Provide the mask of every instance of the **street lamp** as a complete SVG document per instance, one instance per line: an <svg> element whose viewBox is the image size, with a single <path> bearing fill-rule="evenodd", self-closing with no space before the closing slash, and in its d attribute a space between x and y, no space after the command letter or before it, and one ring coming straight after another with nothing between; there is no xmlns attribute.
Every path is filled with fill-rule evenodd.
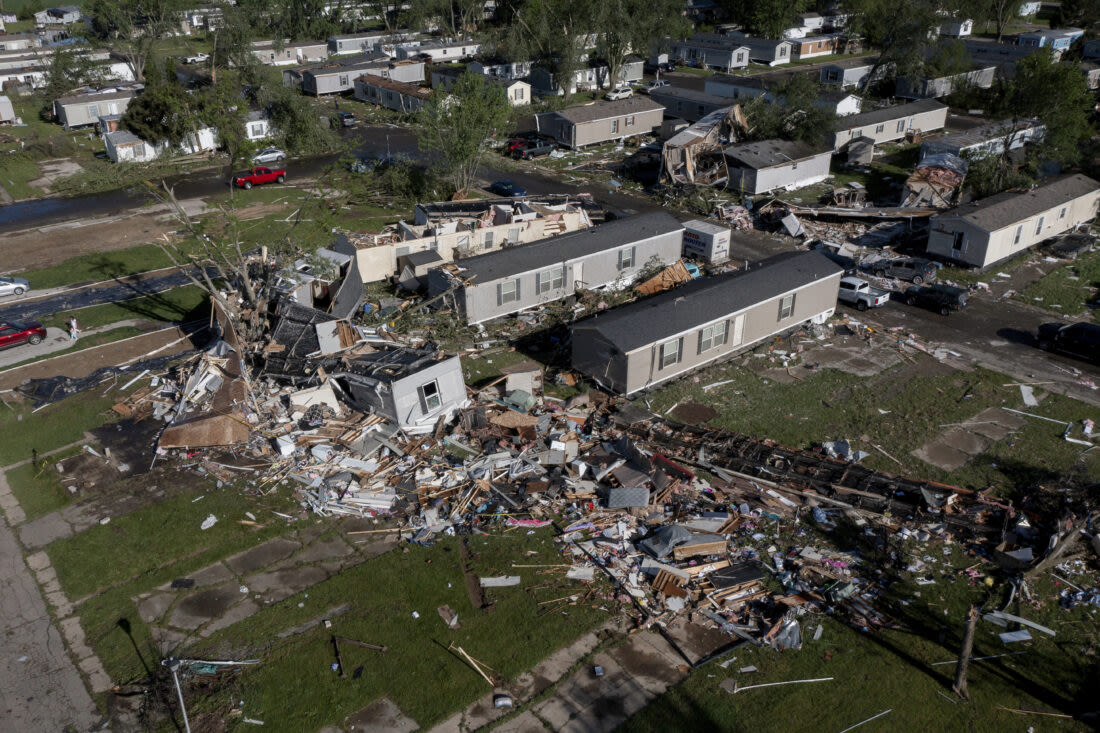
<svg viewBox="0 0 1100 733"><path fill-rule="evenodd" d="M183 696L178 676L178 671L181 665L180 661L176 658L170 657L161 661L162 665L170 670L172 674L177 692L185 729L186 733L191 733Z"/></svg>

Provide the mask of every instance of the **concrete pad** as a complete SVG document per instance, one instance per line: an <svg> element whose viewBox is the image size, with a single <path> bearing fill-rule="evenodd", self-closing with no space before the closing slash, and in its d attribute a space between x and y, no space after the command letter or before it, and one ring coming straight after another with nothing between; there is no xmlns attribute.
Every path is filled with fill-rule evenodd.
<svg viewBox="0 0 1100 733"><path fill-rule="evenodd" d="M269 566L289 556L301 547L298 543L282 538L276 538L225 560L225 564L236 573L242 575L248 574Z"/></svg>
<svg viewBox="0 0 1100 733"><path fill-rule="evenodd" d="M196 629L215 618L222 615L243 598L237 585L227 584L190 594L181 600L171 615L169 622L172 626L185 629Z"/></svg>
<svg viewBox="0 0 1100 733"><path fill-rule="evenodd" d="M666 631L685 654L695 663L730 643L729 637L718 629L706 627L691 622L686 618L682 616L677 618L666 627ZM684 664L681 658L675 665Z"/></svg>
<svg viewBox="0 0 1100 733"><path fill-rule="evenodd" d="M51 565L47 552L41 551L26 556L26 562L29 568L33 571L38 572Z"/></svg>
<svg viewBox="0 0 1100 733"><path fill-rule="evenodd" d="M160 593L135 603L140 617L145 623L150 624L162 617L176 599L177 595L170 593Z"/></svg>
<svg viewBox="0 0 1100 733"><path fill-rule="evenodd" d="M101 693L111 689L113 685L112 681L104 669L100 661L97 657L92 656L81 661L78 665L80 669L87 678L91 689L95 693Z"/></svg>
<svg viewBox="0 0 1100 733"><path fill-rule="evenodd" d="M966 464L971 459L969 455L937 441L912 451L911 455L927 463L948 471L957 470Z"/></svg>
<svg viewBox="0 0 1100 733"><path fill-rule="evenodd" d="M411 733L420 727L416 722L406 717L394 703L386 698L382 698L372 703L356 713L351 715L344 721L348 730L360 733Z"/></svg>
<svg viewBox="0 0 1100 733"><path fill-rule="evenodd" d="M1026 423L1026 418L995 407L986 409L967 421L966 429L994 441L1000 441L1022 428Z"/></svg>
<svg viewBox="0 0 1100 733"><path fill-rule="evenodd" d="M464 729L469 730L479 730L493 722L507 715L513 711L511 708L496 709L493 704L494 693L489 693L480 698L465 711Z"/></svg>
<svg viewBox="0 0 1100 733"><path fill-rule="evenodd" d="M292 558L292 562L305 563L310 563L341 558L355 552L347 543L337 537L318 542L304 549Z"/></svg>
<svg viewBox="0 0 1100 733"><path fill-rule="evenodd" d="M159 627L150 627L150 632L154 643L162 655L171 655L188 637L186 634L176 631Z"/></svg>
<svg viewBox="0 0 1100 733"><path fill-rule="evenodd" d="M663 693L668 687L682 679L688 673L677 668L682 665L686 668L686 664L660 637L646 638L647 631L631 637L634 643L625 644L609 653L621 666L629 677L639 684L648 692L656 696Z"/></svg>
<svg viewBox="0 0 1100 733"><path fill-rule="evenodd" d="M58 618L64 618L72 615L73 610L72 605L64 593L59 592L44 593L47 602L54 608L55 614Z"/></svg>
<svg viewBox="0 0 1100 733"><path fill-rule="evenodd" d="M24 547L36 550L44 547L59 539L71 536L74 532L70 524L60 517L60 513L54 512L21 525L18 529L19 538Z"/></svg>
<svg viewBox="0 0 1100 733"><path fill-rule="evenodd" d="M938 440L973 457L982 453L988 448L989 444L988 440L983 437L962 428L954 428Z"/></svg>
<svg viewBox="0 0 1100 733"><path fill-rule="evenodd" d="M227 581L234 577L232 572L222 563L217 563L195 572L187 577L195 581L195 588L205 587Z"/></svg>
<svg viewBox="0 0 1100 733"><path fill-rule="evenodd" d="M594 649L600 643L596 633L592 632L585 635L568 646L555 652L537 665L531 670L520 675L512 687L513 693L518 700L525 701L537 696L556 682L571 669L573 665Z"/></svg>
<svg viewBox="0 0 1100 733"><path fill-rule="evenodd" d="M201 636L206 637L221 629L225 628L246 618L258 611L260 607L252 600L246 598L243 602L233 607L229 611L213 621L200 632Z"/></svg>
<svg viewBox="0 0 1100 733"><path fill-rule="evenodd" d="M246 583L252 592L260 593L266 596L265 601L280 600L325 580L329 575L320 568L307 566L299 568L291 568L253 575L246 578Z"/></svg>
<svg viewBox="0 0 1100 733"><path fill-rule="evenodd" d="M14 526L23 523L26 518L25 513L19 504L17 499L11 493L4 493L0 495L0 507L7 519L9 525Z"/></svg>
<svg viewBox="0 0 1100 733"><path fill-rule="evenodd" d="M546 731L546 726L529 710L523 712L518 716L500 725L493 729L494 733L531 733L537 731Z"/></svg>

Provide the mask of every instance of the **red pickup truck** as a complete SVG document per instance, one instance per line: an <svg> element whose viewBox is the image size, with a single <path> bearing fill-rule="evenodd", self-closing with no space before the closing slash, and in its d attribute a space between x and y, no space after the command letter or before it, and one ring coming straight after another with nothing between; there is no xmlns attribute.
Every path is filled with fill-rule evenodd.
<svg viewBox="0 0 1100 733"><path fill-rule="evenodd" d="M286 176L286 169L274 169L266 167L255 167L246 173L235 176L233 180L234 185L246 189L250 189L255 185L270 183L274 182L283 183Z"/></svg>

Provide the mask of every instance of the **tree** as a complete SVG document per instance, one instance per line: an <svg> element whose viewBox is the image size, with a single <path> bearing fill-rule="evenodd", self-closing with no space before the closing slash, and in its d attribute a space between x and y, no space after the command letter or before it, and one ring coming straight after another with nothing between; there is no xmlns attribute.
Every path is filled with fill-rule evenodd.
<svg viewBox="0 0 1100 733"><path fill-rule="evenodd" d="M853 0L846 6L852 15L850 31L862 35L868 45L879 48L879 54L864 82L864 92L883 66L895 66L897 74L902 76L916 72L922 67L929 37L943 20L929 0L915 0L899 3L892 0Z"/></svg>
<svg viewBox="0 0 1100 733"><path fill-rule="evenodd" d="M122 56L133 72L135 79L143 80L145 67L157 43L168 35L179 23L181 16L178 0L92 0L83 10L87 20L87 30L91 38Z"/></svg>
<svg viewBox="0 0 1100 733"><path fill-rule="evenodd" d="M766 97L759 97L745 105L744 110L752 137L759 140L779 138L804 142L815 146L823 144L835 128L836 114L818 103L819 87L808 74L797 74L771 90Z"/></svg>
<svg viewBox="0 0 1100 733"><path fill-rule="evenodd" d="M43 101L43 105L40 115L47 120L54 120L54 115L53 101L74 89L92 81L89 67L78 58L75 50L69 47L62 46L57 48L52 57L46 79L46 85L40 92Z"/></svg>
<svg viewBox="0 0 1100 733"><path fill-rule="evenodd" d="M997 35L997 41L1001 43L1005 29L1009 22L1019 16L1019 11L1024 0L987 0L987 17L994 22Z"/></svg>
<svg viewBox="0 0 1100 733"><path fill-rule="evenodd" d="M121 119L122 126L153 145L165 140L174 146L182 143L187 135L195 131L198 125L192 106L193 101L176 79L174 66L170 60L166 60L163 65L150 64L144 92L132 99Z"/></svg>
<svg viewBox="0 0 1100 733"><path fill-rule="evenodd" d="M506 130L511 123L513 111L501 87L488 81L481 75L466 73L458 78L449 97L439 93L432 95L418 113L417 137L421 146L438 154L443 169L459 191L466 191L472 186L491 137Z"/></svg>
<svg viewBox="0 0 1100 733"><path fill-rule="evenodd" d="M442 31L450 36L457 37L480 33L485 25L485 0L411 0L403 17L404 22L411 27Z"/></svg>
<svg viewBox="0 0 1100 733"><path fill-rule="evenodd" d="M1088 89L1084 74L1073 65L1057 63L1048 48L1042 50L1018 61L1014 78L1001 83L992 90L991 99L998 114L1011 118L1014 122L1034 118L1040 119L1046 129L1040 150L1043 155L1062 164L1071 165L1081 161L1082 145L1093 133L1090 117L1094 101Z"/></svg>
<svg viewBox="0 0 1100 733"><path fill-rule="evenodd" d="M292 89L278 85L271 85L260 89L255 97L259 107L267 110L273 125L278 132L277 138L282 146L288 150L302 154L316 154L330 151L334 144L334 136L330 131L321 126L320 118L317 111L306 97Z"/></svg>
<svg viewBox="0 0 1100 733"><path fill-rule="evenodd" d="M199 91L195 96L196 116L202 119L203 123L217 130L219 144L225 151L227 158L226 178L229 177L243 159L250 146L246 133L248 107L247 102L241 92L242 87L238 73L227 71L218 77L217 81Z"/></svg>
<svg viewBox="0 0 1100 733"><path fill-rule="evenodd" d="M797 16L807 8L809 0L724 0L720 4L732 18L753 35L774 39L781 38L783 31L794 26Z"/></svg>
<svg viewBox="0 0 1100 733"><path fill-rule="evenodd" d="M964 155L969 164L965 180L966 186L976 198L984 198L1012 188L1026 187L1033 182L1033 178L1014 164L1010 158L1007 144L1003 154L990 154L974 157Z"/></svg>
<svg viewBox="0 0 1100 733"><path fill-rule="evenodd" d="M493 40L493 46L510 59L534 61L553 74L567 94L573 77L586 59L586 40L592 31L592 5L561 0L518 0L515 4L506 5L499 9L501 19L499 25L502 30Z"/></svg>
<svg viewBox="0 0 1100 733"><path fill-rule="evenodd" d="M613 87L619 83L619 75L628 55L639 50L644 53L651 39L667 35L681 37L687 33L690 27L679 11L681 3L677 0L605 0L593 6L592 29L596 37L596 52L608 66L610 83Z"/></svg>

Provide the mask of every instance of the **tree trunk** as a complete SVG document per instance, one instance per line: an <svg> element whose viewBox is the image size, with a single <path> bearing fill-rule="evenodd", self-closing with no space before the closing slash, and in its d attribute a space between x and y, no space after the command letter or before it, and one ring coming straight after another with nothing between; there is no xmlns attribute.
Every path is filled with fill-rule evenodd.
<svg viewBox="0 0 1100 733"><path fill-rule="evenodd" d="M967 684L967 671L972 651L978 613L978 608L972 605L968 611L960 655L957 664L953 688L954 692L964 699L969 699Z"/></svg>

